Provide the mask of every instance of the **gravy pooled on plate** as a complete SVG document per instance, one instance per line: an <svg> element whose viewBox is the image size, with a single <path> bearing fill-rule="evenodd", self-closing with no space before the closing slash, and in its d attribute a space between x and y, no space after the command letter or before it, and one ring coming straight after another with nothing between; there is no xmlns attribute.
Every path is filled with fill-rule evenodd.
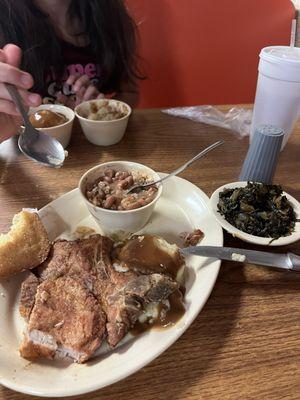
<svg viewBox="0 0 300 400"><path fill-rule="evenodd" d="M54 127L66 123L68 120L63 114L49 110L39 110L29 116L29 119L32 125L36 128L45 128Z"/></svg>

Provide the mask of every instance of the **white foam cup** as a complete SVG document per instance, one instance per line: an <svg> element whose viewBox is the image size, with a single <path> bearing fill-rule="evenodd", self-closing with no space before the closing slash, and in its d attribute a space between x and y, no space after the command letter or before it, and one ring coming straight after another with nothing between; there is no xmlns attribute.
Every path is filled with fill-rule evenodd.
<svg viewBox="0 0 300 400"><path fill-rule="evenodd" d="M270 46L262 49L260 55L259 72L254 107L250 138L252 138L256 127L263 124L270 124L275 126L284 130L285 134L282 145L282 150L287 142L300 115L300 48L284 46Z"/></svg>

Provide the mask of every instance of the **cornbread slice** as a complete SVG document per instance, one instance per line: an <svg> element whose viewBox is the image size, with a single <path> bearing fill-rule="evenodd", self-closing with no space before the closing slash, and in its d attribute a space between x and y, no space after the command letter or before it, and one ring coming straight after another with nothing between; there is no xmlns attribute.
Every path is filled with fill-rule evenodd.
<svg viewBox="0 0 300 400"><path fill-rule="evenodd" d="M47 258L50 248L50 244L47 233L37 213L34 213L26 211L22 211L15 215L13 219L12 225L8 233L4 234L0 234L0 279L14 275L22 271L36 267Z"/></svg>

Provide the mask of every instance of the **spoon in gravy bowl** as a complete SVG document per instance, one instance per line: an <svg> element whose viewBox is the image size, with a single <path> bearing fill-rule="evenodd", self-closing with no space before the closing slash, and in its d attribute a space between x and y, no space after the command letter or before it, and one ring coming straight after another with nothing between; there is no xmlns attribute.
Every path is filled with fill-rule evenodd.
<svg viewBox="0 0 300 400"><path fill-rule="evenodd" d="M23 118L25 129L21 134L18 141L19 147L23 154L29 158L46 166L58 168L62 166L65 158L65 151L59 141L43 132L36 129L32 126L20 95L18 91L14 85L6 83L5 85L12 99L16 105Z"/></svg>

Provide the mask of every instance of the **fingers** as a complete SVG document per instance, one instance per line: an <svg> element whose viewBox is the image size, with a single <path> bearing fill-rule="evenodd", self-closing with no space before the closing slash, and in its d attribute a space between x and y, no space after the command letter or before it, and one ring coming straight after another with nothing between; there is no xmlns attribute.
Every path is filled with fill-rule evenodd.
<svg viewBox="0 0 300 400"><path fill-rule="evenodd" d="M24 103L29 106L37 106L41 104L41 96L37 94L28 92L29 91L19 89L19 94L20 94L22 98ZM11 97L3 83L0 83L0 99L11 100Z"/></svg>
<svg viewBox="0 0 300 400"><path fill-rule="evenodd" d="M6 114L12 115L19 116L20 114L16 108L15 104L12 102L8 100L1 99L0 104L0 112L2 112Z"/></svg>
<svg viewBox="0 0 300 400"><path fill-rule="evenodd" d="M66 84L73 86L73 90L76 92L78 92L81 88L83 86L87 87L90 83L90 80L88 76L87 75L73 74L69 76L66 82Z"/></svg>
<svg viewBox="0 0 300 400"><path fill-rule="evenodd" d="M21 96L26 106L38 106L41 102L41 98L38 94L30 93L25 89L30 89L33 85L34 82L32 77L29 73L22 71L18 68L21 62L22 52L18 46L12 44L8 44L2 49L0 49L0 113L7 114L13 116L20 116L20 115L14 103L12 102L11 97L6 88L4 83L9 83L15 85L18 89Z"/></svg>
<svg viewBox="0 0 300 400"><path fill-rule="evenodd" d="M99 99L104 98L103 94L99 93L98 89L92 84L91 83L89 77L85 75L74 74L69 76L66 82L66 84L70 85L72 86L72 90L76 93L76 104L80 104L80 102L99 98Z"/></svg>
<svg viewBox="0 0 300 400"><path fill-rule="evenodd" d="M6 63L7 63L16 67L19 67L21 62L22 53L21 49L17 46L13 44L7 44L3 49L4 52L6 56Z"/></svg>
<svg viewBox="0 0 300 400"><path fill-rule="evenodd" d="M0 82L5 82L13 84L22 89L28 89L32 87L34 82L32 76L28 73L24 72L13 66L2 62L1 64L0 62Z"/></svg>
<svg viewBox="0 0 300 400"><path fill-rule="evenodd" d="M83 96L83 100L85 101L93 99L96 99L99 94L99 92L95 86L93 85L89 85L85 92Z"/></svg>
<svg viewBox="0 0 300 400"><path fill-rule="evenodd" d="M73 83L81 76L78 74L73 74L71 75L70 75L66 81L66 84L71 85L75 84Z"/></svg>
<svg viewBox="0 0 300 400"><path fill-rule="evenodd" d="M73 89L75 92L76 93L80 91L82 87L86 87L85 88L90 85L90 80L88 76L87 75L83 75L77 79L73 85Z"/></svg>
<svg viewBox="0 0 300 400"><path fill-rule="evenodd" d="M83 97L85 93L86 90L83 86L76 94L76 105L80 104L83 100Z"/></svg>
<svg viewBox="0 0 300 400"><path fill-rule="evenodd" d="M7 61L6 55L4 51L5 50L0 49L0 63L6 63Z"/></svg>

